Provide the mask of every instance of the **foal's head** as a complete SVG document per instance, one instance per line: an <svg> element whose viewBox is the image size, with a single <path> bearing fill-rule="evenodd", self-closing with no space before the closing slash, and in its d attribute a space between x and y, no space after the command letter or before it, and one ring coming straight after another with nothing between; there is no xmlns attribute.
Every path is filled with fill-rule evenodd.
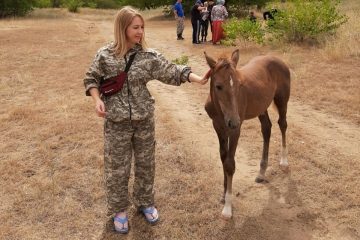
<svg viewBox="0 0 360 240"><path fill-rule="evenodd" d="M211 75L210 92L214 102L219 104L222 113L223 113L226 126L232 129L239 127L240 121L238 110L237 95L238 95L239 87L240 82L238 80L239 76L236 70L236 66L238 62L239 58L239 50L235 50L232 54L231 59L225 58L220 58L216 61L205 53L206 60L211 69Z"/></svg>

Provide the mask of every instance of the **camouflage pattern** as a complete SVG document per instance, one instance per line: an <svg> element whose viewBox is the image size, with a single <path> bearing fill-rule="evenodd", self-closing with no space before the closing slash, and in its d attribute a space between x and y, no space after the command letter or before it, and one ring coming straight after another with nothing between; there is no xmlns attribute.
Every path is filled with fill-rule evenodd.
<svg viewBox="0 0 360 240"><path fill-rule="evenodd" d="M106 118L113 121L118 122L130 119L130 114L132 120L142 120L153 114L155 101L146 87L146 83L151 80L157 79L164 83L172 85L179 85L187 81L191 69L186 66L178 65L168 62L163 55L152 49L142 49L141 45L137 45L129 51L125 57L129 60L129 56L136 52L137 53L128 73L128 77L129 87L126 80L121 91L109 97L102 97L105 104L106 111L108 112ZM112 49L113 44L111 43L98 51L92 64L86 75L84 82L86 91L86 95L90 95L88 90L93 87L98 88L101 77L108 78L118 75L119 72L124 70L126 65L125 59L117 57Z"/></svg>
<svg viewBox="0 0 360 240"><path fill-rule="evenodd" d="M134 166L135 179L134 180L134 203L136 207L149 206L154 204L154 196L153 189L155 170L155 132L154 117L149 115L149 118L143 120L135 121L114 122L110 120L105 120L104 139L105 139L104 150L105 154L104 161L105 180L108 205L108 214L110 215L126 209L129 205L128 194L128 185L131 167L131 161L133 154L135 159Z"/></svg>
<svg viewBox="0 0 360 240"><path fill-rule="evenodd" d="M184 30L184 17L178 17L177 20L177 35L182 35Z"/></svg>
<svg viewBox="0 0 360 240"><path fill-rule="evenodd" d="M153 189L155 170L155 140L154 113L154 101L145 84L150 80L157 79L167 84L178 85L187 81L190 73L190 68L185 66L177 65L170 63L158 52L150 49L144 50L139 44L132 49L125 56L128 60L131 54L137 53L128 74L128 82L126 81L121 91L109 97L102 96L107 114L104 126L104 174L108 204L108 216L112 215L127 208L129 204L128 193L128 185L131 167L132 155L135 159L134 166L135 179L134 184L134 203L136 207L146 207L154 204L154 196ZM88 90L93 87L98 88L101 77L106 79L114 76L125 69L126 62L124 58L117 57L112 50L112 43L99 50L84 80L86 95L90 95Z"/></svg>

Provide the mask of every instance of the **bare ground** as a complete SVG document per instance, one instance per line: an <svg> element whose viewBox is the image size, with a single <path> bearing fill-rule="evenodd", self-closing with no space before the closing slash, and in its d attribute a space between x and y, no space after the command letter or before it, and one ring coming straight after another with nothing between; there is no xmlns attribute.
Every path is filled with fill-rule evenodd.
<svg viewBox="0 0 360 240"><path fill-rule="evenodd" d="M43 15L38 18L0 21L0 90L1 101L0 118L1 148L0 163L0 239L231 239L335 239L360 239L360 183L358 158L360 149L360 82L359 59L328 60L319 49L299 47L276 48L240 45L241 65L256 55L270 53L278 56L288 63L292 71L292 92L288 114L288 134L290 173L283 173L278 166L281 139L275 111L270 109L273 127L266 184L256 184L254 180L259 169L262 145L259 120L250 120L244 124L236 156L237 162L234 184L233 218L228 222L221 219L222 168L219 158L217 137L203 108L209 89L205 86L186 84L180 87L166 86L155 80L148 85L156 101L157 147L156 202L161 214L161 222L154 227L150 226L131 207L130 220L131 232L126 236L115 235L105 223L105 198L102 183L102 120L95 116L92 100L84 96L82 78L97 49L112 39L112 11L85 11L78 16L57 11L53 19ZM193 46L190 41L191 27L187 21L184 41L175 41L175 22L149 18L146 28L146 36L150 46L159 50L170 60L185 55L189 56L189 64L197 74L203 74L207 69L203 54L204 50L214 56L236 49L208 44Z"/></svg>

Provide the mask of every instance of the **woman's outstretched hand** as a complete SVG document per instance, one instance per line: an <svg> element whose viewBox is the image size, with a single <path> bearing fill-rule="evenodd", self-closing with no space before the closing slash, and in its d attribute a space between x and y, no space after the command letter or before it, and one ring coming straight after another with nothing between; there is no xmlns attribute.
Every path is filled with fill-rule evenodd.
<svg viewBox="0 0 360 240"><path fill-rule="evenodd" d="M202 85L206 84L208 81L208 74L207 74L203 77L201 77L193 73L190 73L189 78L190 82L194 82Z"/></svg>

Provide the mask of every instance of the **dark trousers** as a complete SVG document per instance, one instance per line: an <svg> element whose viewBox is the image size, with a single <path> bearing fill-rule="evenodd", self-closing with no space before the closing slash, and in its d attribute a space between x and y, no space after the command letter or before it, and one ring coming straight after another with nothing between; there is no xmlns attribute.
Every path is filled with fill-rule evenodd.
<svg viewBox="0 0 360 240"><path fill-rule="evenodd" d="M193 20L191 21L192 23L193 32L192 37L192 42L195 43L199 43L200 27L200 20Z"/></svg>
<svg viewBox="0 0 360 240"><path fill-rule="evenodd" d="M208 34L208 29L209 21L207 20L203 21L202 19L201 22L201 39L204 40L205 38L205 41Z"/></svg>

